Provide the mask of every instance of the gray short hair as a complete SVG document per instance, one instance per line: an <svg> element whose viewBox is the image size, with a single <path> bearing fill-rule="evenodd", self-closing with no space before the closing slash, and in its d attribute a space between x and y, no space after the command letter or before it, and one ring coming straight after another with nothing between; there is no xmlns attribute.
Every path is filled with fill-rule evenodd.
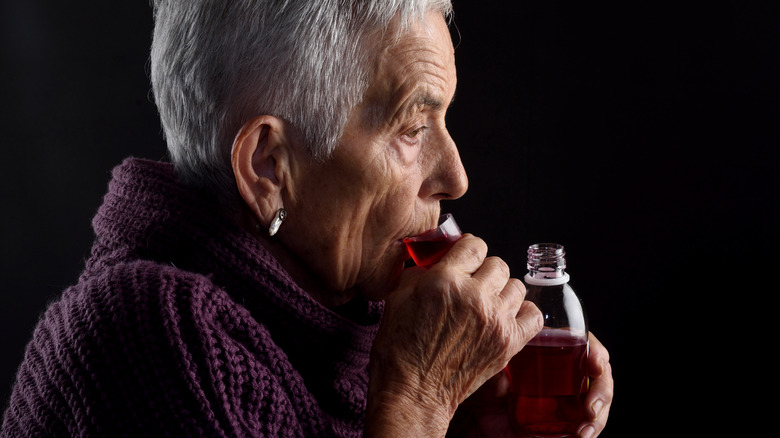
<svg viewBox="0 0 780 438"><path fill-rule="evenodd" d="M372 77L374 65L369 57L379 36L398 31L424 16L429 11L439 11L448 19L452 13L451 0L154 0L155 23L151 53L151 76L153 91L171 157L182 179L189 184L236 199L237 193L230 163L230 154L235 135L243 124L255 115L268 114L285 119L301 131L313 159L326 159L336 146L351 111L362 99ZM388 29L397 17L400 29Z"/></svg>

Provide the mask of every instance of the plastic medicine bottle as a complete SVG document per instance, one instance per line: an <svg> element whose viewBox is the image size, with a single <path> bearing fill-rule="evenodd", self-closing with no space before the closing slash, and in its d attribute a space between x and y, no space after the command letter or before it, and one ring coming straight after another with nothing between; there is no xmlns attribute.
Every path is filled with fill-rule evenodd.
<svg viewBox="0 0 780 438"><path fill-rule="evenodd" d="M535 303L544 316L544 328L516 356L511 359L507 368L512 382L510 401L511 422L518 436L553 438L575 436L577 428L584 418L584 399L589 385L587 373L588 337L587 319L579 298L569 284L569 276L565 271L566 265L564 249L562 245L552 243L532 244L528 250L528 271L524 280L527 291L526 299Z"/></svg>

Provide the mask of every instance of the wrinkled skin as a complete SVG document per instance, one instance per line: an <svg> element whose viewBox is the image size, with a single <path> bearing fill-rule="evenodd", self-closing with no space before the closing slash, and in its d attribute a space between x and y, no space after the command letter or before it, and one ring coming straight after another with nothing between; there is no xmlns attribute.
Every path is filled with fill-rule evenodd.
<svg viewBox="0 0 780 438"><path fill-rule="evenodd" d="M434 227L440 212L440 201L463 196L468 184L458 151L445 126L445 113L456 91L454 51L446 23L440 14L431 13L392 43L384 40L377 58L375 77L363 100L351 114L339 144L331 158L323 162L310 160L297 130L284 120L266 114L248 122L237 136L232 155L239 190L251 214L242 221L311 295L326 306L337 306L357 296L386 302L382 323L372 350L365 437L444 437L455 415L458 433L491 432L482 436L500 436L508 432L505 411L506 388L500 373L507 363L542 327L542 316L534 304L524 301L525 289L501 259L487 256L487 245L480 238L466 234L433 268L403 268L408 255L400 239ZM594 378L588 398L589 406L600 399L602 407L582 429L601 432L612 400L612 383L606 350L595 340L591 346L591 373ZM283 206L289 213L277 236L271 239L255 228L255 223L268 224L278 208Z"/></svg>
<svg viewBox="0 0 780 438"><path fill-rule="evenodd" d="M504 367L512 356L542 328L542 316L534 304L523 301L525 290L520 280L510 279L508 266L499 258L486 258L487 247L482 240L466 234L441 261L428 270L418 269L407 270L397 291L388 298L383 322L376 340L372 358L370 395L378 397L379 407L369 398L369 421L397 421L408 424L421 424L426 427L415 430L408 427L402 430L405 436L443 436L458 405ZM385 419L387 413L402 413L410 417ZM377 432L376 436L393 436Z"/></svg>

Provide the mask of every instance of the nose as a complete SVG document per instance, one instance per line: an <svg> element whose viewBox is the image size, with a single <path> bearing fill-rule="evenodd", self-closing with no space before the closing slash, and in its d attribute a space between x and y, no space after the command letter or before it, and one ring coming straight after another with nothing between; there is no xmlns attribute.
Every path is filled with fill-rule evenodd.
<svg viewBox="0 0 780 438"><path fill-rule="evenodd" d="M433 162L430 176L424 184L422 189L429 195L434 197L438 200L448 200L460 198L465 194L468 188L468 180L465 169L462 163L456 144L446 131L444 131L438 148L438 152Z"/></svg>

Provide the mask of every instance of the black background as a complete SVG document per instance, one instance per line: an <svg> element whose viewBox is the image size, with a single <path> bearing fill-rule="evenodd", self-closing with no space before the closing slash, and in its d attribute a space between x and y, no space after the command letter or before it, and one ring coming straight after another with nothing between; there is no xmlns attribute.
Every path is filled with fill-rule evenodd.
<svg viewBox="0 0 780 438"><path fill-rule="evenodd" d="M766 420L745 392L766 369L772 338L762 336L763 323L775 321L773 310L778 184L779 4L771 1L716 5L675 2L575 2L527 1L471 2L455 0L455 38L459 85L448 123L470 177L470 190L462 200L445 204L464 230L478 235L521 276L525 269L525 247L534 242L553 241L566 245L572 283L585 301L592 330L611 351L617 393L605 437L704 435L732 423L759 424ZM77 279L94 237L89 223L105 192L110 170L128 155L164 160L166 153L148 81L148 53L153 18L147 2L4 0L0 11L2 123L2 273L4 288L0 296L0 399L7 401L16 369L37 320L46 305ZM761 366L744 371L756 352Z"/></svg>

